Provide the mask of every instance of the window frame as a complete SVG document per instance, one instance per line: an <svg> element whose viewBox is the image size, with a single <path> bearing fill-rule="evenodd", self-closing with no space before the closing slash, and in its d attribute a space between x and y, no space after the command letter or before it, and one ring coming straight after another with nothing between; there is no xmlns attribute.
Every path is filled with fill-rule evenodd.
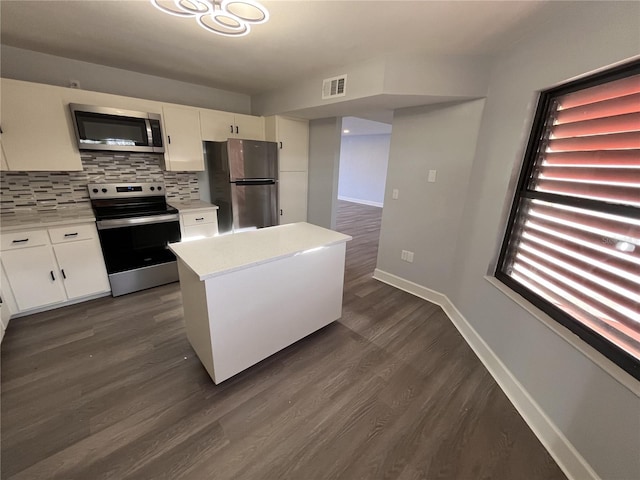
<svg viewBox="0 0 640 480"><path fill-rule="evenodd" d="M604 355L636 379L640 381L640 361L608 339L602 336L581 322L516 281L505 272L512 244L517 241L520 221L524 217L519 211L523 199L537 199L570 206L626 216L640 219L640 208L629 205L610 204L603 201L576 197L564 197L559 194L535 191L528 188L535 167L542 136L551 112L554 99L570 93L617 80L640 73L640 61L634 61L598 73L545 90L540 92L527 144L521 165L520 172L513 196L494 274L495 278L538 308ZM562 201L558 202L559 197L563 197Z"/></svg>

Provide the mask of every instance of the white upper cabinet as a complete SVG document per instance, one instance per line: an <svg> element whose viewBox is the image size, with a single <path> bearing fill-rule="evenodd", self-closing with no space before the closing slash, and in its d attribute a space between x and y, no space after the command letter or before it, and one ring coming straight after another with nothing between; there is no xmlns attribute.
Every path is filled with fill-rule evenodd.
<svg viewBox="0 0 640 480"><path fill-rule="evenodd" d="M201 127L201 137L203 141L224 141L234 136L234 124L235 122L233 113L213 110L203 110L200 111Z"/></svg>
<svg viewBox="0 0 640 480"><path fill-rule="evenodd" d="M51 86L7 79L1 79L1 109L0 126L2 130L2 144L8 169L15 171L82 171L82 164L76 142L68 106L63 100L60 88Z"/></svg>
<svg viewBox="0 0 640 480"><path fill-rule="evenodd" d="M162 110L165 150L165 164L166 170L175 171L204 171L204 160L201 135L199 110L194 108L164 105Z"/></svg>
<svg viewBox="0 0 640 480"><path fill-rule="evenodd" d="M201 135L203 141L225 141L229 138L237 138L255 140L265 140L264 127L264 118L249 115L237 114L219 111L200 109L201 121Z"/></svg>
<svg viewBox="0 0 640 480"><path fill-rule="evenodd" d="M267 139L278 143L279 149L279 171L308 171L308 165L309 126L307 120L295 119L277 116L267 118L267 124L266 129L268 133Z"/></svg>
<svg viewBox="0 0 640 480"><path fill-rule="evenodd" d="M162 103L150 100L91 91L78 89L66 88L60 88L65 103L74 103L86 105L113 108L140 112L162 114Z"/></svg>
<svg viewBox="0 0 640 480"><path fill-rule="evenodd" d="M264 117L253 116L251 115L235 114L235 137L237 138L253 140L265 140L264 121Z"/></svg>

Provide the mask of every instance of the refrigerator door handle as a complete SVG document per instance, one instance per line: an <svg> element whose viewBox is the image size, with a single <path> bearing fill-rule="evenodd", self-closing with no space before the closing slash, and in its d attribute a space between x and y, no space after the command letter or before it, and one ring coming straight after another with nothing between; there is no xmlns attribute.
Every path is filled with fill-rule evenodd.
<svg viewBox="0 0 640 480"><path fill-rule="evenodd" d="M275 179L243 179L241 180L236 180L234 183L237 185L271 185L276 183Z"/></svg>

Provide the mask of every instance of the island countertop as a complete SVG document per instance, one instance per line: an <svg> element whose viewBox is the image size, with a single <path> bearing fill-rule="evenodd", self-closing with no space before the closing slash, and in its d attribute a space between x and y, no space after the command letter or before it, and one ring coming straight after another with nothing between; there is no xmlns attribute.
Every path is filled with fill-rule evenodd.
<svg viewBox="0 0 640 480"><path fill-rule="evenodd" d="M247 268L316 249L348 241L353 238L347 235L304 222L254 230L186 242L173 243L168 246L198 277L201 281L227 273Z"/></svg>

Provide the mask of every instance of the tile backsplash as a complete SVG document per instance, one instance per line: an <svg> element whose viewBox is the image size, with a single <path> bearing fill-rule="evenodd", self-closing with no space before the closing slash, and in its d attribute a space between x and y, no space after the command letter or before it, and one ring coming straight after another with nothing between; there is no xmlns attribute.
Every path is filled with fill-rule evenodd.
<svg viewBox="0 0 640 480"><path fill-rule="evenodd" d="M81 157L84 170L75 172L0 172L0 213L4 215L22 212L35 212L77 206L90 206L87 188L87 183L102 183L164 181L167 199L180 200L199 199L199 194L197 174L193 172L164 172L161 167L161 158L159 154L117 153L83 153Z"/></svg>

